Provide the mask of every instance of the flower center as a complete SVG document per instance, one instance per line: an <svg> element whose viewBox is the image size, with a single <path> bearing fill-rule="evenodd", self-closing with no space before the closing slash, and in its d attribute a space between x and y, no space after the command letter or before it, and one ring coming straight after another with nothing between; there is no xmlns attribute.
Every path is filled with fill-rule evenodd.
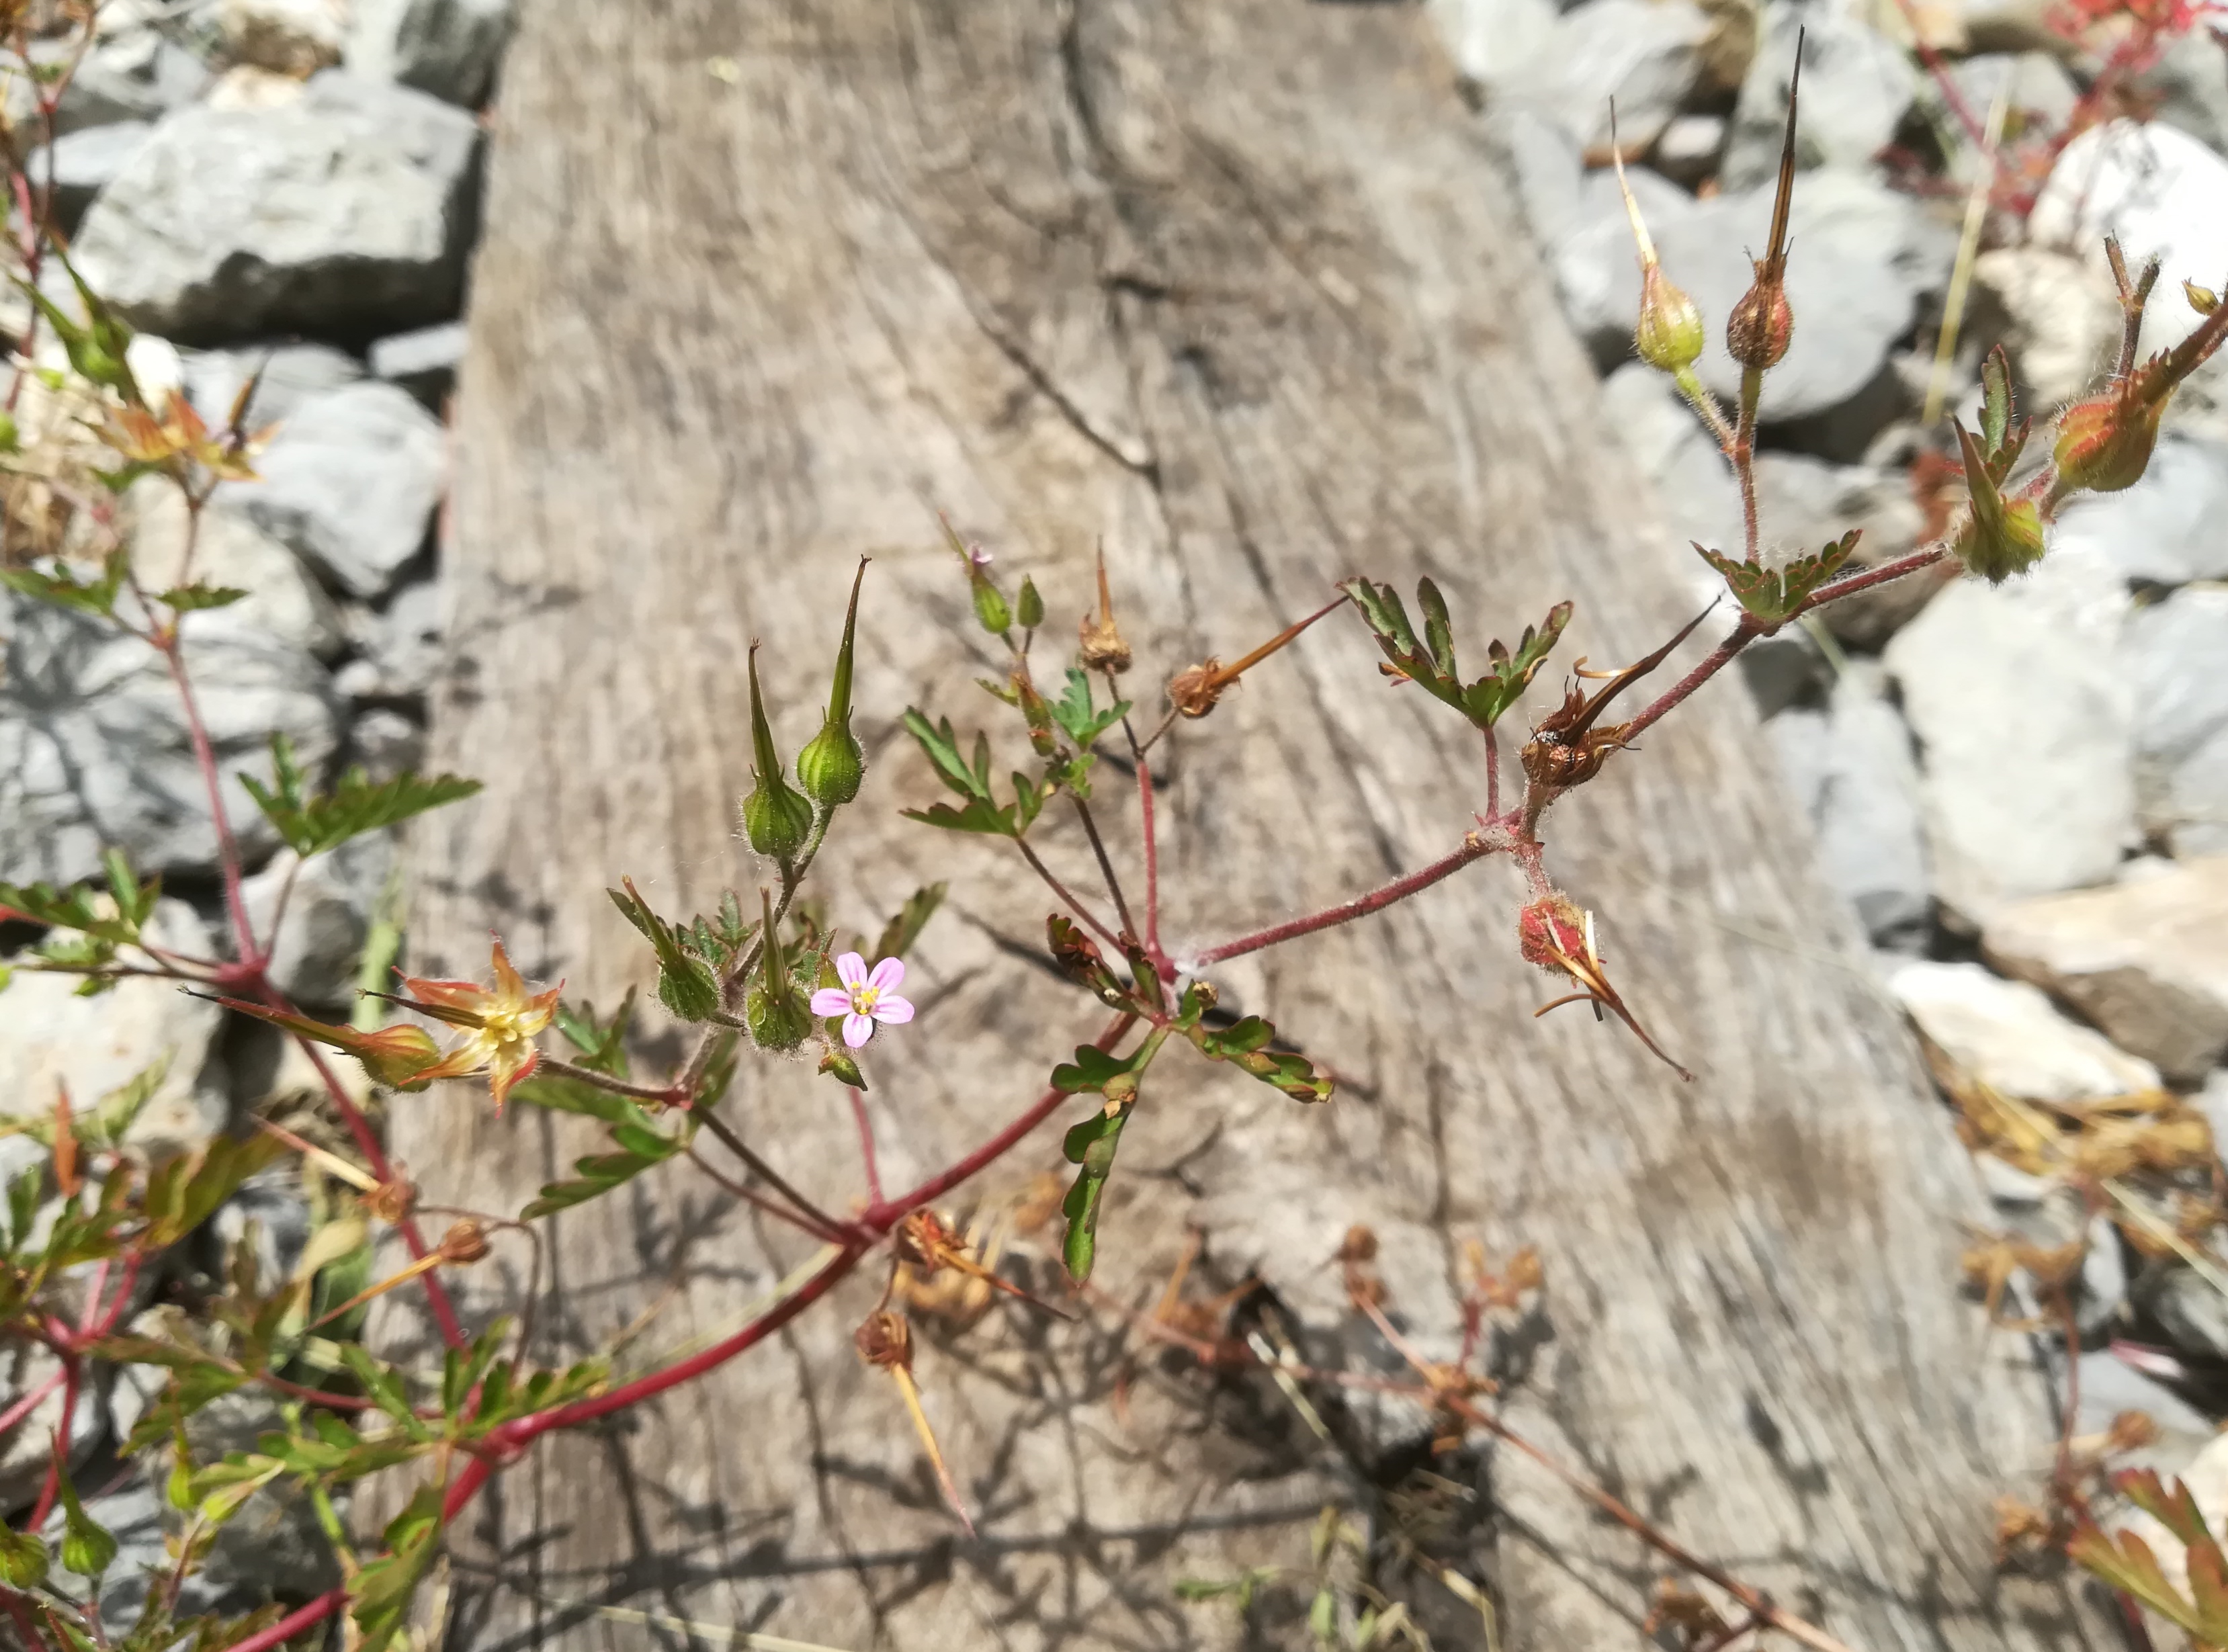
<svg viewBox="0 0 2228 1652"><path fill-rule="evenodd" d="M865 1015L871 1014L880 996L880 989L868 985L863 985L852 989L852 1006L854 1014Z"/></svg>

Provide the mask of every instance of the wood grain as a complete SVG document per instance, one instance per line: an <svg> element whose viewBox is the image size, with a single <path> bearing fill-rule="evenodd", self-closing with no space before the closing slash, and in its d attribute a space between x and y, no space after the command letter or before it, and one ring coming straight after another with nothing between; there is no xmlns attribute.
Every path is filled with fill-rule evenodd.
<svg viewBox="0 0 2228 1652"><path fill-rule="evenodd" d="M996 851L898 818L940 794L895 720L912 702L975 726L993 659L933 523L939 509L1045 590L1056 646L1086 605L1092 548L1103 537L1146 706L1180 666L1251 647L1351 573L1440 582L1472 657L1567 595L1579 603L1564 657L1634 658L1687 617L1686 575L1600 416L1587 370L1418 8L1245 0L670 0L631 7L548 0L525 10L500 102L464 381L439 759L490 784L419 836L417 961L471 970L494 926L522 963L606 1004L650 960L599 891L624 873L675 914L765 878L732 833L749 773L743 662L756 637L787 750L814 728L854 558L870 554L858 688L874 766L817 878L835 922L870 932L919 881L952 880L913 973L919 1020L871 1049L872 1105L892 1186L934 1169L1015 1112L1098 1020L1041 967L1042 891ZM1351 1222L1375 1228L1399 1318L1427 1348L1450 1348L1463 1241L1541 1248L1545 1308L1502 1351L1509 1416L1679 1534L1862 1648L2063 1648L2111 1638L2064 1586L1994 1575L1989 1501L2047 1463L2052 1419L2027 1353L1956 1297L1957 1223L1980 1209L1964 1160L1828 898L1738 688L1709 691L1552 816L1557 874L1589 906L1626 996L1701 1081L1683 1087L1615 1025L1531 1013L1554 989L1515 957L1516 874L1489 861L1391 914L1214 972L1227 1004L1266 1013L1345 1082L1317 1109L1173 1052L1149 1083L1103 1224L1103 1286L1149 1302L1192 1223L1207 1233L1206 1282L1258 1273L1313 1359L1382 1369L1389 1356L1347 1313L1330 1257ZM683 1633L592 1614L581 1601L854 1648L1301 1646L1304 1578L1272 1586L1252 1619L1174 1598L1175 1578L1307 1563L1306 1530L1326 1500L1350 1502L1381 1541L1374 1563L1450 1646L1483 1644L1478 1623L1398 1552L1429 1420L1394 1402L1341 1415L1348 1455L1320 1447L1272 1387L1206 1378L1129 1346L1115 1316L1071 1331L1002 1308L964 1331L924 1327L919 1376L983 1538L958 1540L888 1385L848 1346L880 1286L871 1268L781 1340L617 1429L544 1443L458 1534L451 1647L678 1645ZM1164 887L1177 951L1361 891L1454 846L1482 801L1481 752L1444 708L1385 686L1363 631L1342 615L1257 672L1166 753ZM551 1358L634 1329L622 1366L730 1329L804 1252L680 1167L554 1222L535 1335ZM1463 1454L1435 1465L1466 1490L1431 1544L1499 1591L1508 1648L1634 1646L1658 1565L1520 1463ZM594 1138L530 1109L499 1124L461 1086L398 1104L396 1139L432 1201L513 1210ZM728 1110L751 1138L831 1206L861 1196L842 1093L799 1065L751 1068ZM974 1190L1008 1211L1059 1158L1049 1127ZM526 1290L525 1249L471 1276L476 1312ZM1072 823L1047 816L1043 852L1080 889L1093 880ZM1125 865L1136 848L1120 774L1100 788ZM1010 1246L1049 1279L1049 1230Z"/></svg>

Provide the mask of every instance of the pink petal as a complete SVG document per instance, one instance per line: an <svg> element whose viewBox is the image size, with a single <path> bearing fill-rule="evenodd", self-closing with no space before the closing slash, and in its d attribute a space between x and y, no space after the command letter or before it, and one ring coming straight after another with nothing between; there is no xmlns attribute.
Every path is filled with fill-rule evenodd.
<svg viewBox="0 0 2228 1652"><path fill-rule="evenodd" d="M841 955L836 961L836 970L841 982L848 988L855 988L866 983L868 973L864 961L859 953L853 951Z"/></svg>
<svg viewBox="0 0 2228 1652"><path fill-rule="evenodd" d="M867 1015L853 1014L846 1016L842 1030L843 1041L848 1047L855 1050L864 1046L873 1035L874 1021Z"/></svg>
<svg viewBox="0 0 2228 1652"><path fill-rule="evenodd" d="M872 1019L880 1023L893 1025L904 1024L914 1018L914 1008L909 1001L900 996L885 995L878 999L870 1013Z"/></svg>
<svg viewBox="0 0 2228 1652"><path fill-rule="evenodd" d="M816 1017L829 1017L849 1014L853 999L848 990L837 988L823 988L814 992L810 1002L810 1013Z"/></svg>
<svg viewBox="0 0 2228 1652"><path fill-rule="evenodd" d="M877 963L868 978L868 986L884 992L894 991L902 983L906 969L900 959L892 956Z"/></svg>

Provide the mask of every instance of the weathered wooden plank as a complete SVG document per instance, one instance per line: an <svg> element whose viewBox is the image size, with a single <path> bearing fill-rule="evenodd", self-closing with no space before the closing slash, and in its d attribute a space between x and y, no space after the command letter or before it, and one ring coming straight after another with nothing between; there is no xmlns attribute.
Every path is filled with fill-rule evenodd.
<svg viewBox="0 0 2228 1652"><path fill-rule="evenodd" d="M1575 596L1571 652L1631 658L1684 618L1674 554L1603 428L1586 372L1417 9L1213 0L669 1L643 8L550 0L527 10L503 94L464 387L439 758L490 784L420 838L419 961L465 970L493 925L522 961L606 1002L648 960L597 891L627 873L669 912L759 880L731 828L748 774L742 666L756 636L789 747L811 732L853 557L872 553L859 685L875 771L823 866L836 922L870 927L926 875L954 880L918 965L919 1021L874 1047L873 1104L892 1184L936 1167L1014 1111L1095 1020L1030 965L1045 903L988 845L944 840L894 815L936 791L894 723L908 701L965 715L990 659L932 524L939 507L1039 579L1063 628L1081 611L1099 536L1149 670L1249 646L1354 571L1439 580L1476 647ZM1388 916L1215 972L1227 1001L1269 1012L1348 1081L1328 1109L1173 1061L1130 1130L1105 1227L1103 1284L1141 1297L1198 1223L1220 1280L1258 1268L1326 1360L1363 1348L1326 1261L1349 1222L1375 1227L1410 1326L1444 1347L1463 1239L1541 1246L1550 1290L1508 1397L1511 1417L1676 1529L1863 1647L2072 1647L2105 1638L2060 1588L1992 1576L1989 1498L2047 1460L2051 1420L2024 1352L1954 1297L1958 1220L1977 1208L1963 1162L1815 879L1739 694L1709 693L1558 813L1555 864L1589 906L1629 996L1701 1080L1682 1087L1623 1034L1574 1011L1534 1024L1547 985L1514 956L1515 875L1489 862ZM955 1542L892 1394L847 1345L880 1282L863 1277L773 1345L607 1435L548 1442L481 1503L459 1545L451 1645L633 1645L681 1638L561 1604L585 1599L852 1647L1232 1644L1228 1614L1175 1604L1173 1577L1305 1559L1304 1526L1344 1482L1275 1396L1123 1360L1115 1323L1066 1331L1003 1310L924 1348L920 1375L985 1537ZM1437 708L1382 688L1367 638L1343 618L1258 673L1170 751L1163 812L1172 936L1197 943L1365 888L1452 846L1481 800L1479 752ZM592 1345L635 1325L630 1360L731 1328L802 1254L682 1171L558 1220L537 1335L550 1348ZM1520 1463L1451 1463L1491 1484L1460 1550L1504 1590L1507 1646L1629 1645L1655 1566ZM399 1104L395 1135L432 1200L513 1209L588 1137L449 1091ZM797 1066L748 1075L734 1117L814 1193L841 1205L861 1188L842 1094ZM1050 1130L983 1183L1009 1207L1058 1157ZM1475 1636L1444 1598L1418 1589L1446 1645ZM524 1284L523 1252L477 1277L483 1300ZM1055 824L1046 851L1084 881L1084 850ZM1371 1440L1423 1437L1421 1418L1378 1417ZM1051 1269L1048 1231L1014 1241Z"/></svg>

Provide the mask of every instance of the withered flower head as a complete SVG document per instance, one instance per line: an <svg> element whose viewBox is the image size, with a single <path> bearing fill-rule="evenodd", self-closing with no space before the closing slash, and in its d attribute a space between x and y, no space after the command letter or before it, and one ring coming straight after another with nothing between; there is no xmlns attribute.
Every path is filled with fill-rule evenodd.
<svg viewBox="0 0 2228 1652"><path fill-rule="evenodd" d="M1204 717L1215 708L1227 682L1235 678L1223 675L1219 660L1210 656L1205 663L1186 669L1170 682L1168 690L1169 700L1180 714L1191 720Z"/></svg>
<svg viewBox="0 0 2228 1652"><path fill-rule="evenodd" d="M1117 628L1102 547L1098 560L1098 609L1096 616L1085 615L1079 626L1079 653L1085 669L1118 674L1128 669L1132 662L1131 650Z"/></svg>
<svg viewBox="0 0 2228 1652"><path fill-rule="evenodd" d="M401 1175L402 1167L396 1164L394 1176L380 1184L364 1197L366 1210L375 1219L391 1225L398 1224L408 1217L416 1206L419 1188Z"/></svg>
<svg viewBox="0 0 2228 1652"><path fill-rule="evenodd" d="M470 1265L483 1259L490 1252L483 1224L475 1220L465 1217L455 1222L444 1235L436 1250L444 1262L452 1265Z"/></svg>
<svg viewBox="0 0 2228 1652"><path fill-rule="evenodd" d="M863 1361L879 1368L909 1372L913 1360L909 1322L900 1315L883 1309L869 1316L855 1331L855 1344Z"/></svg>

